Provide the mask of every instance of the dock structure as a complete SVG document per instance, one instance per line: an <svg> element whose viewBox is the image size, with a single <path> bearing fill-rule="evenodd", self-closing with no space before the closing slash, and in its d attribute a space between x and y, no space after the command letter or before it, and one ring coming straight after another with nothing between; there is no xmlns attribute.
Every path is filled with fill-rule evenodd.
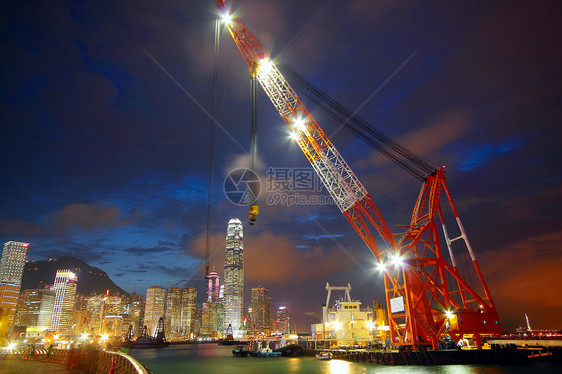
<svg viewBox="0 0 562 374"><path fill-rule="evenodd" d="M332 353L334 359L394 366L427 365L478 364L490 365L499 364L525 365L545 361L557 363L562 363L562 348L539 349L519 348L512 345L496 349L475 349L463 350L459 349L441 350L419 350L385 351L347 350L336 349L327 351ZM305 349L304 354L310 356L316 355L321 350Z"/></svg>

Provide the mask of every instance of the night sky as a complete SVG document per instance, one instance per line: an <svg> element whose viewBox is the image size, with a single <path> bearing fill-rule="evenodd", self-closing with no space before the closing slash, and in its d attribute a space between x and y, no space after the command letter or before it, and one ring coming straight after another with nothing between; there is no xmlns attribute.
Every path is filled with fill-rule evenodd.
<svg viewBox="0 0 562 374"><path fill-rule="evenodd" d="M197 287L202 302L209 170L210 113L213 94L215 1L9 1L1 8L0 149L0 239L31 242L28 259L41 260L70 254L106 271L120 288L145 295L149 286ZM526 312L533 328L561 328L562 302L562 226L561 131L562 4L558 1L499 1L489 2L333 0L237 0L231 8L277 62L284 63L396 141L439 165L446 165L449 186L506 330L523 325ZM374 270L372 255L335 205L296 205L268 204L268 169L309 168L306 158L288 137L286 127L261 89L259 103L261 196L258 225L247 226L247 207L234 206L223 193L223 181L230 170L248 165L249 131L249 71L228 33L223 33L220 51L212 212L210 265L223 277L224 243L228 219L238 216L245 224L246 305L251 287L263 284L269 288L273 307L286 305L292 317L292 327L304 331L321 318L321 306L326 297L325 284L352 285L351 295L367 304L383 301L382 277ZM318 116L318 121L374 199L390 227L408 223L421 183L384 158L366 144ZM308 193L327 196L326 189Z"/></svg>

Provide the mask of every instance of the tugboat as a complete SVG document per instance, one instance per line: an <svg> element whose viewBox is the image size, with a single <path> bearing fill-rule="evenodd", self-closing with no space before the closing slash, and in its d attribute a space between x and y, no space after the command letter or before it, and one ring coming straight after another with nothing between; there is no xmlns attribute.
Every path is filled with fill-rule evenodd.
<svg viewBox="0 0 562 374"><path fill-rule="evenodd" d="M261 348L256 351L251 352L251 355L257 357L263 358L268 357L266 358L273 357L281 357L281 352L274 352L273 350L268 347L264 347L262 348Z"/></svg>
<svg viewBox="0 0 562 374"><path fill-rule="evenodd" d="M232 350L233 355L236 357L247 357L250 353L250 352L247 348L247 346L241 345L236 347Z"/></svg>

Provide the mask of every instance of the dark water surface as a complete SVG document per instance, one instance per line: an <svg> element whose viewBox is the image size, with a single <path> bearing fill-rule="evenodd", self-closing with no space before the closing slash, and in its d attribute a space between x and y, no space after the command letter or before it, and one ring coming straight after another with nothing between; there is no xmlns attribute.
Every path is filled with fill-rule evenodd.
<svg viewBox="0 0 562 374"><path fill-rule="evenodd" d="M562 373L562 367L549 365L508 366L490 365L486 366L478 365L409 366L384 366L373 364L357 363L340 360L321 361L312 357L280 358L233 357L232 352L232 346L220 346L213 344L188 344L156 349L131 349L130 354L143 364L155 374L180 373L209 374L242 373L256 374L265 373L271 374L282 373L354 374L395 373L470 374L480 373L484 374L553 373Z"/></svg>

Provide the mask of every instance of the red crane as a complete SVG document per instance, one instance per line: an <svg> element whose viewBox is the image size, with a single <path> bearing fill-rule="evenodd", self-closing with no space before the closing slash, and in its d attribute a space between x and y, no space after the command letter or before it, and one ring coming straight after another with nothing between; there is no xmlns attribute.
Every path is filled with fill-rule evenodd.
<svg viewBox="0 0 562 374"><path fill-rule="evenodd" d="M498 335L501 331L497 312L446 184L444 167L434 171L425 178L408 225L401 225L401 233L392 233L371 197L296 93L273 63L259 42L231 12L223 0L218 0L217 6L227 28L248 65L291 132L291 136L297 143L316 172L340 210L379 262L379 269L383 271L391 341L392 346L420 347L430 345L437 350L440 338L445 335L456 341L466 336L473 337L477 346L481 348L481 335ZM452 244L459 240L468 252L478 279L478 291L460 276ZM442 202L450 207L455 217L454 230L459 232L458 236L451 238L442 211ZM375 229L384 241L384 247L378 247L370 227ZM439 231L439 225L447 248L445 253Z"/></svg>

